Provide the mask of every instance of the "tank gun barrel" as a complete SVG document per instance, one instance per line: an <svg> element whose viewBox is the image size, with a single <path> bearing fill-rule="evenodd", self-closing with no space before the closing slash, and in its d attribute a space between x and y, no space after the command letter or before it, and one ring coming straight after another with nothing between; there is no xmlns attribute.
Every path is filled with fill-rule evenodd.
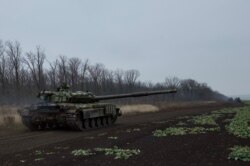
<svg viewBox="0 0 250 166"><path fill-rule="evenodd" d="M172 89L168 90L162 90L156 91L142 92L138 92L125 94L111 95L100 96L96 96L95 99L99 101L99 100L103 100L116 99L121 98L136 97L148 96L153 95L166 94L175 93L178 91L175 89Z"/></svg>

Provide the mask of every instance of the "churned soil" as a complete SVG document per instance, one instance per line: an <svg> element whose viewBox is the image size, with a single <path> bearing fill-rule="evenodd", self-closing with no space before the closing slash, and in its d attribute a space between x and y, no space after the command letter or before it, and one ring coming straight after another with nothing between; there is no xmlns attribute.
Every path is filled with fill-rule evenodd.
<svg viewBox="0 0 250 166"><path fill-rule="evenodd" d="M250 145L250 140L238 138L227 133L224 127L224 120L229 117L220 118L217 123L221 126L221 131L217 132L209 132L204 134L160 137L155 137L152 132L158 129L162 129L176 125L180 121L177 117L189 115L194 115L206 113L222 108L232 106L227 104L219 104L217 103L212 105L168 110L162 110L158 112L134 115L121 117L114 126L106 128L91 130L87 130L83 132L63 131L46 131L30 132L26 130L22 133L0 136L0 166L39 165L56 166L79 165L125 165L160 165L183 166L181 165L202 166L216 165L220 166L241 165L249 165L249 162L234 161L227 159L231 147L235 145ZM114 159L114 156L94 151L95 148L111 148L115 146L125 149L140 149L139 155L134 155L127 159ZM95 154L88 156L74 156L71 152L77 149L91 149Z"/></svg>

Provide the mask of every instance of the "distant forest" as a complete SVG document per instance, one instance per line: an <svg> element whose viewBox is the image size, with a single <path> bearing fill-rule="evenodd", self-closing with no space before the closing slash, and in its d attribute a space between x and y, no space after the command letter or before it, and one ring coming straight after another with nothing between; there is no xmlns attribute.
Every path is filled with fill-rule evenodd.
<svg viewBox="0 0 250 166"><path fill-rule="evenodd" d="M45 89L54 90L65 82L69 85L73 91L90 91L97 95L113 94L155 90L168 89L174 88L178 90L178 93L173 95L162 95L155 97L148 97L143 100L150 101L159 101L163 100L172 101L214 100L224 100L228 98L213 90L205 83L200 83L192 79L179 79L176 77L167 77L164 81L159 83L143 82L139 80L140 72L134 69L128 70L116 69L118 70L111 70L107 68L101 63L91 64L88 59L83 60L77 57L69 58L66 56L60 56L54 61L49 61L46 57L45 51L38 46L33 51L24 51L18 41L5 41L0 40L0 104L13 104L28 103L34 100L38 92ZM126 102L134 101L136 99L127 99ZM135 101L140 101L139 99Z"/></svg>

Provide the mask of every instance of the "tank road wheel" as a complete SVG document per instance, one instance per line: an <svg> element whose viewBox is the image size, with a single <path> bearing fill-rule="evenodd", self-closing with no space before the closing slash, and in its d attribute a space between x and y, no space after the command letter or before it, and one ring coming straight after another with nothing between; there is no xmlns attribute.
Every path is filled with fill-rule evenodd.
<svg viewBox="0 0 250 166"><path fill-rule="evenodd" d="M111 120L112 120L112 124L114 124L116 122L117 118L117 116L113 116Z"/></svg>
<svg viewBox="0 0 250 166"><path fill-rule="evenodd" d="M42 123L38 126L39 128L39 130L45 130L46 128L46 123Z"/></svg>
<svg viewBox="0 0 250 166"><path fill-rule="evenodd" d="M82 112L77 112L75 124L76 125L76 129L81 131L84 130L83 121L83 117L81 113Z"/></svg>
<svg viewBox="0 0 250 166"><path fill-rule="evenodd" d="M101 118L96 118L96 124L98 128L102 127Z"/></svg>
<svg viewBox="0 0 250 166"><path fill-rule="evenodd" d="M85 129L89 129L91 127L90 124L90 120L89 119L85 119L84 122L84 127Z"/></svg>
<svg viewBox="0 0 250 166"><path fill-rule="evenodd" d="M81 131L84 130L83 125L83 124L82 120L78 120L75 122L76 128L76 129Z"/></svg>
<svg viewBox="0 0 250 166"><path fill-rule="evenodd" d="M90 119L91 128L96 128L96 123L94 118Z"/></svg>
<svg viewBox="0 0 250 166"><path fill-rule="evenodd" d="M39 128L39 126L34 124L30 124L25 126L27 127L32 131L37 131Z"/></svg>
<svg viewBox="0 0 250 166"><path fill-rule="evenodd" d="M101 121L101 125L104 127L108 126L107 125L106 118L105 117L101 117L100 119Z"/></svg>
<svg viewBox="0 0 250 166"><path fill-rule="evenodd" d="M107 116L109 117L106 117L106 121L107 125L111 125L112 123L111 116Z"/></svg>

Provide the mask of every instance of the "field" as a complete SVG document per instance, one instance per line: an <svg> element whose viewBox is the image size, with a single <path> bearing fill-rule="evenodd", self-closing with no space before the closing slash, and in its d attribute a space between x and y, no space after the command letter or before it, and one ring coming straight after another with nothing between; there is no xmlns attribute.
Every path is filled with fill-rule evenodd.
<svg viewBox="0 0 250 166"><path fill-rule="evenodd" d="M161 105L157 106L139 105L141 106L124 106L123 109L125 116L121 117L114 126L107 128L93 130L89 130L85 132L62 131L46 131L30 132L23 127L7 132L0 133L0 166L31 165L133 165L190 165L226 165L249 165L250 155L250 105L241 106L241 107L226 103L206 102L208 103L183 104L168 106ZM134 110L140 110L133 114ZM143 109L148 110L143 113Z"/></svg>

